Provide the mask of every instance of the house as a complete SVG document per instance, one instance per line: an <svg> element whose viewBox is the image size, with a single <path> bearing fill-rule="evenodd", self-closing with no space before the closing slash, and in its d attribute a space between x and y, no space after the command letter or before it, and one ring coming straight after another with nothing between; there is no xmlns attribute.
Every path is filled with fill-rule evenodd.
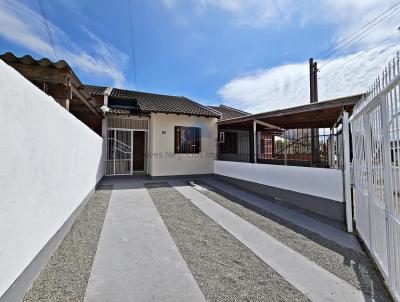
<svg viewBox="0 0 400 302"><path fill-rule="evenodd" d="M187 175L215 175L228 178L247 188L257 184L256 192L264 191L274 198L284 199L299 206L338 220L344 220L343 166L344 160L342 125L344 114L349 115L361 95L357 95L268 112L252 114L226 106L206 106L185 97L125 90L119 88L82 84L66 61L51 62L47 59L36 60L29 56L17 57L9 52L0 57L38 87L54 98L58 103L102 137L103 150L99 170L107 176L126 175L148 175L152 177L161 177ZM312 129L319 129L316 136L311 136Z"/></svg>
<svg viewBox="0 0 400 302"><path fill-rule="evenodd" d="M122 175L147 174L154 177L161 176L198 174L213 174L213 164L216 154L217 122L221 115L219 111L203 105L182 96L173 96L125 90L109 87L86 85L85 87L94 98L104 100L101 108L104 113L103 128L102 134L106 141L106 175Z"/></svg>

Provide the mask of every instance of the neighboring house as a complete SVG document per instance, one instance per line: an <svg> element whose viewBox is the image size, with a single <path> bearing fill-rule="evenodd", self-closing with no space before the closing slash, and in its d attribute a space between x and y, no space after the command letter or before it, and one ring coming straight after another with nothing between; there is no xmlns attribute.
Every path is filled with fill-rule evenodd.
<svg viewBox="0 0 400 302"><path fill-rule="evenodd" d="M221 113L222 114L220 120L225 120L247 116L251 115L250 113L234 108L224 105L220 104L222 105L216 106L208 106L208 107Z"/></svg>

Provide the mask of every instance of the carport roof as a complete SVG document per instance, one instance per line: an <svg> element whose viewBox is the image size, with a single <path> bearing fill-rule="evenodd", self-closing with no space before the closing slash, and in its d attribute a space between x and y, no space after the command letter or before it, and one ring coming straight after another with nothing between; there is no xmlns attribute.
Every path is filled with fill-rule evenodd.
<svg viewBox="0 0 400 302"><path fill-rule="evenodd" d="M253 120L258 120L267 123L286 129L307 128L329 128L336 122L341 112L344 110L351 112L354 106L363 94L359 94L355 95L349 96L304 105L290 108L283 109L267 112L236 118L224 120L218 123L221 128L245 128L252 127Z"/></svg>

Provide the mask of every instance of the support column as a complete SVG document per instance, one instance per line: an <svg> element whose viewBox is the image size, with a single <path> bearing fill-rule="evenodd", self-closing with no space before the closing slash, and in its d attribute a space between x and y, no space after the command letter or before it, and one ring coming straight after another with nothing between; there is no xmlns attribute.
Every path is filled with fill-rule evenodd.
<svg viewBox="0 0 400 302"><path fill-rule="evenodd" d="M353 230L353 212L351 192L351 173L350 168L351 170L350 159L350 136L349 121L348 112L343 112L342 117L342 122L343 144L343 149L344 169L343 173L344 179L344 194L346 214L346 219L347 231L352 234Z"/></svg>

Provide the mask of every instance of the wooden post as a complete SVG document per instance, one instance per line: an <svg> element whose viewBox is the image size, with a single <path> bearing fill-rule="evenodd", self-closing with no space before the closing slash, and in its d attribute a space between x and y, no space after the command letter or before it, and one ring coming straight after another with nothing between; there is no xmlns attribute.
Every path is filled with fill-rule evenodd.
<svg viewBox="0 0 400 302"><path fill-rule="evenodd" d="M310 103L314 103L318 102L318 85L317 81L318 81L317 75L318 71L317 62L314 62L313 58L309 58L310 80ZM319 151L319 129L314 127L311 131L312 138L311 143L312 158L312 162L313 166L318 164L320 160Z"/></svg>
<svg viewBox="0 0 400 302"><path fill-rule="evenodd" d="M310 58L309 61L309 74L310 92L310 103L313 103L314 101L314 83L315 85L314 78L314 63L313 58Z"/></svg>

